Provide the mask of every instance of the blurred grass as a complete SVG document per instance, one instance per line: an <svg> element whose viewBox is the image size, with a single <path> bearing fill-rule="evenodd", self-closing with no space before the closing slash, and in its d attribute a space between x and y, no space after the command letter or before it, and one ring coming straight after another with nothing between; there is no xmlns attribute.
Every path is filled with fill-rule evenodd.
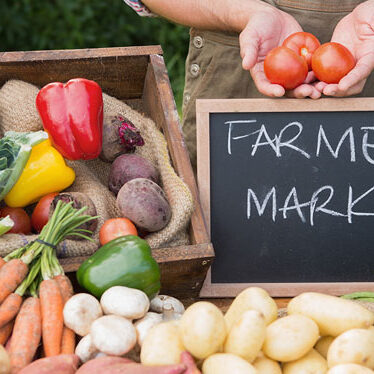
<svg viewBox="0 0 374 374"><path fill-rule="evenodd" d="M91 48L125 46L161 44L179 112L181 108L184 83L184 65L187 52L189 35L187 28L170 23L163 19L140 17L121 0L0 0L0 51Z"/></svg>

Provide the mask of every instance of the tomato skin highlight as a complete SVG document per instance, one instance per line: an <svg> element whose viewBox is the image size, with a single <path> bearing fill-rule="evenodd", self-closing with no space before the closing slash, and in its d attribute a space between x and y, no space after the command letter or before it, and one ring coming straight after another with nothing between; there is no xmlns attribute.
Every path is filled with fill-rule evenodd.
<svg viewBox="0 0 374 374"><path fill-rule="evenodd" d="M51 193L46 195L41 198L35 207L31 216L31 224L35 231L39 233L48 221L49 217L50 206L55 196L59 195L56 191L55 193Z"/></svg>
<svg viewBox="0 0 374 374"><path fill-rule="evenodd" d="M346 47L336 42L330 42L322 45L316 50L312 57L312 68L316 76L319 80L329 84L336 84L354 68L356 62L354 57Z"/></svg>
<svg viewBox="0 0 374 374"><path fill-rule="evenodd" d="M13 221L14 221L14 225L11 230L10 230L6 233L16 233L29 234L31 231L31 224L30 219L25 210L21 208L3 207L5 208L1 208L0 213L0 217L6 217L8 214Z"/></svg>
<svg viewBox="0 0 374 374"><path fill-rule="evenodd" d="M110 241L119 237L129 235L133 235L138 236L137 230L134 224L129 219L125 218L113 218L105 221L100 230L99 235L100 245L104 245Z"/></svg>
<svg viewBox="0 0 374 374"><path fill-rule="evenodd" d="M308 73L308 66L305 59L301 57L294 51L285 47L281 46L273 49L266 56L264 63L264 69L267 79L272 83L281 85L287 90L293 89L303 83Z"/></svg>
<svg viewBox="0 0 374 374"><path fill-rule="evenodd" d="M319 41L313 34L306 32L298 32L291 35L285 39L282 45L292 50L305 59L308 65L308 69L311 70L311 62L313 53L317 50L320 45Z"/></svg>

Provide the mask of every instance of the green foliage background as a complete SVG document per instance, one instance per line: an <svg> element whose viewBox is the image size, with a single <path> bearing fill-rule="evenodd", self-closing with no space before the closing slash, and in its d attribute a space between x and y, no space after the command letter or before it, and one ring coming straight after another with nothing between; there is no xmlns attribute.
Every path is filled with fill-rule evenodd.
<svg viewBox="0 0 374 374"><path fill-rule="evenodd" d="M163 19L140 17L121 0L0 0L0 51L89 48L161 44L178 108L181 108L184 80L184 66L188 45L188 28L170 23Z"/></svg>

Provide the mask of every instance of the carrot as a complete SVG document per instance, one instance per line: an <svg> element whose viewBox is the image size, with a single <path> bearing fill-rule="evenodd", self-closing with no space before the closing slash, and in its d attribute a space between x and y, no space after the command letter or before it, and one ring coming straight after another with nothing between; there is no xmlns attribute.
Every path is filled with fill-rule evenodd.
<svg viewBox="0 0 374 374"><path fill-rule="evenodd" d="M2 303L17 287L23 280L26 276L28 272L28 267L22 260L18 259L12 259L3 266L1 267L0 272L0 303Z"/></svg>
<svg viewBox="0 0 374 374"><path fill-rule="evenodd" d="M65 326L63 330L61 346L61 354L74 354L75 350L75 335L74 331Z"/></svg>
<svg viewBox="0 0 374 374"><path fill-rule="evenodd" d="M0 329L0 344L3 345L6 343L10 336L12 332L14 324L14 321L12 321L10 322L1 328Z"/></svg>
<svg viewBox="0 0 374 374"><path fill-rule="evenodd" d="M0 328L4 326L14 318L17 314L21 306L23 299L19 294L15 293L11 293L4 301L1 305L0 308Z"/></svg>
<svg viewBox="0 0 374 374"><path fill-rule="evenodd" d="M44 350L46 357L52 356L60 354L63 329L64 325L63 320L63 304L64 306L62 295L58 283L52 279L48 279L41 282L39 292L41 306L42 324L42 333Z"/></svg>
<svg viewBox="0 0 374 374"><path fill-rule="evenodd" d="M53 279L58 283L63 299L64 305L68 299L74 295L73 287L69 278L64 274L60 274L60 275L54 277Z"/></svg>
<svg viewBox="0 0 374 374"><path fill-rule="evenodd" d="M0 269L4 264L5 266L6 262L1 256L0 258Z"/></svg>
<svg viewBox="0 0 374 374"><path fill-rule="evenodd" d="M74 331L65 326L64 326L63 330L61 346L61 354L73 354L75 351L75 335ZM62 295L64 304L65 304L68 299L74 295L73 287L69 278L65 274L61 274L54 277L58 284Z"/></svg>
<svg viewBox="0 0 374 374"><path fill-rule="evenodd" d="M17 374L20 370L31 362L37 350L41 337L41 311L39 298L33 297L28 297L23 303L15 321L9 355L11 363L11 374Z"/></svg>

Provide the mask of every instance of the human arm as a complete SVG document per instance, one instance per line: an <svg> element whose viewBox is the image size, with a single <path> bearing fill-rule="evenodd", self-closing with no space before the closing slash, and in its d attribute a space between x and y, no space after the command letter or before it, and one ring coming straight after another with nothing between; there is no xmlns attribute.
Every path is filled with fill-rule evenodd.
<svg viewBox="0 0 374 374"><path fill-rule="evenodd" d="M301 27L293 17L282 11L260 0L170 0L166 1L156 0L143 0L143 2L152 12L177 23L201 29L232 31L240 33L240 52L243 60L242 64L244 69L249 71L259 91L268 96L283 96L286 92L280 85L272 84L265 77L263 66L263 62L267 53L273 48L282 44L284 39L294 32L302 31ZM304 84L287 93L289 96L318 98L322 94L310 84ZM314 77L309 75L307 82Z"/></svg>
<svg viewBox="0 0 374 374"><path fill-rule="evenodd" d="M356 59L356 65L346 76L342 78L338 84L327 84L323 82L319 82L315 87L326 95L339 97L352 95L360 93L364 87L368 77L374 68L374 0L369 0L359 5L349 14L342 19L337 25L332 36L331 41L340 43L348 48Z"/></svg>

